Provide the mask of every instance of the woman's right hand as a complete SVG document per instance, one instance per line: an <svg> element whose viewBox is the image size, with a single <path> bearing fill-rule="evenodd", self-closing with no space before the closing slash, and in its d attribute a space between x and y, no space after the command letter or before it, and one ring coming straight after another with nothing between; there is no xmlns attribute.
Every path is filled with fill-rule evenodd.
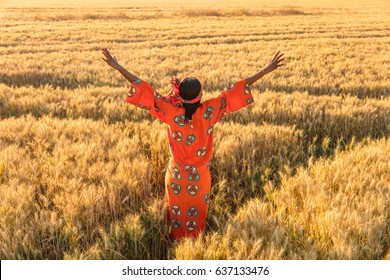
<svg viewBox="0 0 390 280"><path fill-rule="evenodd" d="M107 64L115 69L118 69L119 65L118 61L116 60L115 56L111 55L109 51L105 48L102 48L102 52L105 57L106 58L102 58Z"/></svg>
<svg viewBox="0 0 390 280"><path fill-rule="evenodd" d="M283 57L281 60L281 57L285 54L280 54L280 51L278 51L275 55L273 59L269 61L267 65L264 69L265 72L268 73L272 72L273 71L277 68L284 65L285 64L280 64L284 59Z"/></svg>
<svg viewBox="0 0 390 280"><path fill-rule="evenodd" d="M248 85L252 85L254 83L262 77L267 74L273 71L279 67L285 65L280 63L285 59L281 57L285 54L280 54L280 51L279 51L274 55L273 59L268 62L267 66L257 73L252 76L251 76L246 79Z"/></svg>

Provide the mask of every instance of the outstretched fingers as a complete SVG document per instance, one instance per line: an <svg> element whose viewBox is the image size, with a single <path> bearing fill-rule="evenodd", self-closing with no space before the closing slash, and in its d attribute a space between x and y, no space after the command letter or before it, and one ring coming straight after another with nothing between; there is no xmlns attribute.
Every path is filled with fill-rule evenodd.
<svg viewBox="0 0 390 280"><path fill-rule="evenodd" d="M104 49L102 49L102 54L107 57L107 51Z"/></svg>
<svg viewBox="0 0 390 280"><path fill-rule="evenodd" d="M112 61L116 61L116 60L115 56L111 55L109 51L105 48L102 48L102 52L105 57L106 58L102 58L106 63L110 65L111 62L112 64Z"/></svg>
<svg viewBox="0 0 390 280"><path fill-rule="evenodd" d="M282 57L284 54L283 53L279 55L278 55L274 61L279 61Z"/></svg>
<svg viewBox="0 0 390 280"><path fill-rule="evenodd" d="M283 61L284 61L285 58L283 57L282 59L282 57L284 54L283 53L281 54L278 56L277 56L275 61L273 62L276 63L276 67L279 67L285 65L280 63Z"/></svg>
<svg viewBox="0 0 390 280"><path fill-rule="evenodd" d="M106 48L102 48L102 53L104 56L102 59L104 62L110 65L110 61L112 58L111 54L109 52Z"/></svg>
<svg viewBox="0 0 390 280"><path fill-rule="evenodd" d="M277 67L283 66L284 64L285 63L281 63L285 58L281 59L280 59L275 63L277 63Z"/></svg>
<svg viewBox="0 0 390 280"><path fill-rule="evenodd" d="M111 55L110 53L106 48L102 48L102 52L108 59Z"/></svg>
<svg viewBox="0 0 390 280"><path fill-rule="evenodd" d="M273 58L272 61L276 61L275 60L280 52L281 51L278 51Z"/></svg>

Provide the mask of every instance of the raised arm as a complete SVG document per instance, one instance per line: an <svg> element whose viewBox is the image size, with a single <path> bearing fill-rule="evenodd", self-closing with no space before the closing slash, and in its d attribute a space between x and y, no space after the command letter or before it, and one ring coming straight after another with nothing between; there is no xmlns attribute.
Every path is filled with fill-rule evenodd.
<svg viewBox="0 0 390 280"><path fill-rule="evenodd" d="M284 59L285 58L281 59L282 55L283 57L283 52L281 55L279 50L275 55L272 60L269 61L267 66L263 69L252 76L247 78L246 81L248 85L252 85L254 83L266 74L267 74L273 71L277 68L285 64L280 64Z"/></svg>
<svg viewBox="0 0 390 280"><path fill-rule="evenodd" d="M116 56L111 55L109 51L105 48L102 48L102 52L105 57L106 58L102 58L108 65L117 70L131 83L132 83L138 79L135 75L131 73L126 69L119 64L115 57Z"/></svg>

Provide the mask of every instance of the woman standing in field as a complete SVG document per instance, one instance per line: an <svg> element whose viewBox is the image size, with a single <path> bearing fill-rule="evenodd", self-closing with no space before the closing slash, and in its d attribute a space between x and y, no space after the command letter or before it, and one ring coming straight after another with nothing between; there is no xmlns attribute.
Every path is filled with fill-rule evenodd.
<svg viewBox="0 0 390 280"><path fill-rule="evenodd" d="M165 178L165 187L168 206L168 212L167 220L170 227L170 238L174 240L189 236L195 237L205 229L210 194L211 182L209 167L209 161L212 155L213 133L213 126L229 113L236 111L254 102L251 92L250 86L266 74L271 72L284 64L280 64L282 55L278 51L265 68L249 78L238 81L231 85L216 98L212 98L201 103L202 93L202 87L198 79L191 77L180 82L176 77L171 79L173 88L168 96L164 96L157 92L146 82L140 79L122 67L106 48L103 48L104 61L110 66L119 71L132 85L125 101L146 110L155 117L167 124L167 129L171 155Z"/></svg>

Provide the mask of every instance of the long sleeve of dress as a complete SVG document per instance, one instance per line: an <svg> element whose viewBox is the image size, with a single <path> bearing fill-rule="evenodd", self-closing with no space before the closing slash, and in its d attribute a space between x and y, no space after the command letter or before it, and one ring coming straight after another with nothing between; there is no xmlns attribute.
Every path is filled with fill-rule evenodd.
<svg viewBox="0 0 390 280"><path fill-rule="evenodd" d="M167 97L162 95L156 91L154 89L151 85L144 81L138 79L132 83L127 97L126 97L125 101L138 107L146 110L152 115L161 121L166 122L167 115L170 109L174 106Z"/></svg>
<svg viewBox="0 0 390 280"><path fill-rule="evenodd" d="M236 82L237 83L232 84L217 97L211 99L205 102L206 108L204 112L204 118L208 117L215 124L228 114L239 110L240 109L245 107L254 102L254 100L251 91L251 87L246 83L246 79L244 79Z"/></svg>

